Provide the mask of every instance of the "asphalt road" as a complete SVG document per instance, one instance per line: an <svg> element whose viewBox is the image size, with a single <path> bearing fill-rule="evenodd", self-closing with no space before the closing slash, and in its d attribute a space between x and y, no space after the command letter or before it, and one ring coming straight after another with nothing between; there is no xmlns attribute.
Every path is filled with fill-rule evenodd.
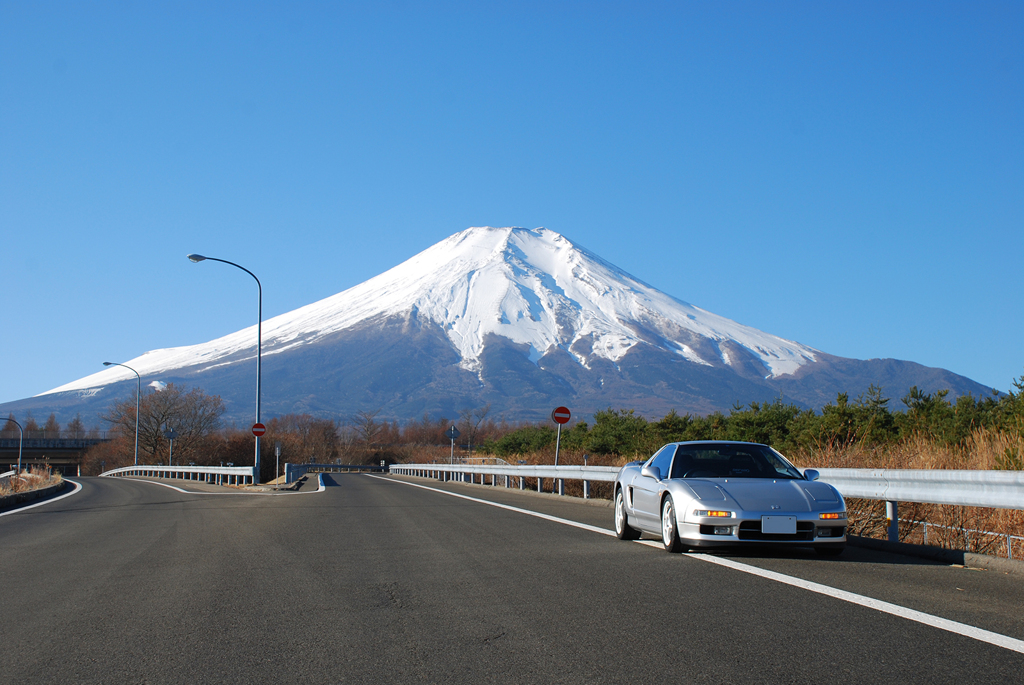
<svg viewBox="0 0 1024 685"><path fill-rule="evenodd" d="M976 571L852 547L839 559L820 559L812 553L675 555L608 535L410 485L417 484L518 507L609 530L611 508L552 496L415 479L341 474L326 477L326 491L286 495L187 494L153 484L122 479L81 479L81 493L0 519L0 683L184 683L222 682L383 683L619 683L1024 682L1024 653L753 574L744 569L765 569L1024 641L1024 578L988 571ZM218 493L224 489L178 483L184 487ZM708 559L743 564L740 569L709 563Z"/></svg>

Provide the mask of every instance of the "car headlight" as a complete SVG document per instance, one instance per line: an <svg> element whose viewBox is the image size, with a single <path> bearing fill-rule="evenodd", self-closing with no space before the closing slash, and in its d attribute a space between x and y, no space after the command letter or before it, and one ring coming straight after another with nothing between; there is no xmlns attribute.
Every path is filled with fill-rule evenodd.
<svg viewBox="0 0 1024 685"><path fill-rule="evenodd" d="M823 513L819 514L819 520L832 520L845 519L846 517L845 511L840 513Z"/></svg>
<svg viewBox="0 0 1024 685"><path fill-rule="evenodd" d="M730 518L734 515L731 511L713 510L694 510L694 516L701 517L713 517Z"/></svg>

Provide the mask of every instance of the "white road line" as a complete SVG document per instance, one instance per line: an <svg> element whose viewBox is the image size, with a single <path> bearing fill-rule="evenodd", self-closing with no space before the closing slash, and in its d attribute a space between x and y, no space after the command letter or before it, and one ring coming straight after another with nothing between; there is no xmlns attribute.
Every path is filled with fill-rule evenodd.
<svg viewBox="0 0 1024 685"><path fill-rule="evenodd" d="M46 505L73 495L79 492L83 488L78 482L69 480L67 482L71 483L76 487L72 491L51 499L47 499L43 501L6 512L0 513L0 517L23 512L30 509L41 506Z"/></svg>
<svg viewBox="0 0 1024 685"><path fill-rule="evenodd" d="M738 562L733 560L706 554L686 553L687 558L715 564L796 587L950 632L1020 653L1024 653L1024 641L880 600ZM367 474L372 478L411 486L519 513L614 537L614 531L545 514L413 483ZM640 544L661 549L661 543L641 540Z"/></svg>
<svg viewBox="0 0 1024 685"><path fill-rule="evenodd" d="M318 482L319 486L317 491L273 493L267 492L209 492L189 491L170 484L137 478L129 478L135 482L140 482L158 485L186 494L224 496L239 495L254 496L270 496L303 495L314 494L322 492L326 489L321 474L318 478Z"/></svg>
<svg viewBox="0 0 1024 685"><path fill-rule="evenodd" d="M489 501L405 481L396 480L370 474L365 474L369 477L395 483L399 483L483 504L520 513L542 519L567 525L602 534L614 536L614 532L609 530L556 517L529 510Z"/></svg>

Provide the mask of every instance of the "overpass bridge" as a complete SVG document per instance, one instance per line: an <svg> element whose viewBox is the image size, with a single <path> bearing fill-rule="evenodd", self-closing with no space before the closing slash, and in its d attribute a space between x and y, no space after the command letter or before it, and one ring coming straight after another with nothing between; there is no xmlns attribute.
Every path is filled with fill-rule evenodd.
<svg viewBox="0 0 1024 685"><path fill-rule="evenodd" d="M59 472L64 476L78 475L84 452L92 446L110 440L106 438L26 438L22 444L19 438L0 438L0 472L15 469L18 463L19 443L22 450L22 468L44 466Z"/></svg>

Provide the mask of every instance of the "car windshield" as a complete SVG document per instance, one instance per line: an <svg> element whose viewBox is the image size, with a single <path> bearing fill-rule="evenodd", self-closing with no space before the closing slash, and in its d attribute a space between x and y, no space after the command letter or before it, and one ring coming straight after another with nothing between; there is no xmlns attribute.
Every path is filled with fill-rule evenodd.
<svg viewBox="0 0 1024 685"><path fill-rule="evenodd" d="M711 444L679 445L672 466L671 478L740 478L803 479L801 473L781 455L773 449L762 445L742 444Z"/></svg>

